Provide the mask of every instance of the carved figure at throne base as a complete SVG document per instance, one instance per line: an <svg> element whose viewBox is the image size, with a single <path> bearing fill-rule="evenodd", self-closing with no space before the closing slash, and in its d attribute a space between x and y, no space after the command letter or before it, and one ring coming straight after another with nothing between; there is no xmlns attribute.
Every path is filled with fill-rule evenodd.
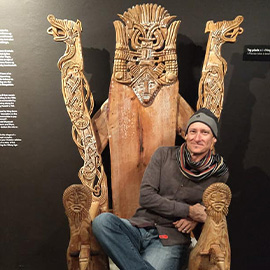
<svg viewBox="0 0 270 270"><path fill-rule="evenodd" d="M207 218L198 242L190 254L189 261L189 270L229 270L230 268L231 253L228 232L226 218L232 195L229 187L223 183L215 183L208 187L203 194L203 202L206 208Z"/></svg>
<svg viewBox="0 0 270 270"><path fill-rule="evenodd" d="M89 188L84 185L78 184L69 186L64 192L63 197L63 203L65 210L65 212L68 218L70 230L70 239L67 251L67 262L69 270L74 269L86 270L103 269L108 269L108 260L106 255L104 254L95 238L93 237L92 232L91 225L92 221L89 212L91 205L91 193Z"/></svg>

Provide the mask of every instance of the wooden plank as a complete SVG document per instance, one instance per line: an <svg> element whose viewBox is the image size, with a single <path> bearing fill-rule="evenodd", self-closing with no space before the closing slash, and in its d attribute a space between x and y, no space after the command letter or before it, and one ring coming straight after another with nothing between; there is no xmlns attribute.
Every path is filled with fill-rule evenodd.
<svg viewBox="0 0 270 270"><path fill-rule="evenodd" d="M145 169L154 151L160 146L171 146L175 144L178 89L178 81L172 85L162 87L152 105L148 107L143 107L130 87L116 82L112 78L109 95L108 118L108 129L111 157L111 168L113 212L120 217L128 218L132 216L139 205L139 192L141 180Z"/></svg>
<svg viewBox="0 0 270 270"><path fill-rule="evenodd" d="M108 143L108 139L107 120L107 114L108 104L108 100L106 100L101 107L95 114L92 119L92 123L95 136L99 153L101 154L105 148Z"/></svg>
<svg viewBox="0 0 270 270"><path fill-rule="evenodd" d="M186 126L189 119L192 115L193 115L194 111L191 107L179 93L178 97L177 108L177 125L176 130L177 134L183 137L184 138L185 136Z"/></svg>

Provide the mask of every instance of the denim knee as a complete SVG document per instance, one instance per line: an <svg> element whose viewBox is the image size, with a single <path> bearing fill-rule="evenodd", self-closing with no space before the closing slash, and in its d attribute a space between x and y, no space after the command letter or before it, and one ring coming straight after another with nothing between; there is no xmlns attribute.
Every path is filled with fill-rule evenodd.
<svg viewBox="0 0 270 270"><path fill-rule="evenodd" d="M92 230L95 236L96 235L100 233L104 232L105 229L109 227L108 224L109 226L112 222L113 217L114 219L114 215L111 213L109 213L105 212L107 213L102 213L95 218L92 222Z"/></svg>

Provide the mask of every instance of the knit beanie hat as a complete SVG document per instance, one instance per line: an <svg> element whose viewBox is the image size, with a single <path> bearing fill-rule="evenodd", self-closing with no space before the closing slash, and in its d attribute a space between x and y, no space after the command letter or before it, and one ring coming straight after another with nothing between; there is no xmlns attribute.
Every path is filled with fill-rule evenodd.
<svg viewBox="0 0 270 270"><path fill-rule="evenodd" d="M218 120L217 118L209 109L205 108L201 108L191 116L187 124L186 133L187 134L189 126L193 123L196 122L201 122L207 125L211 130L215 138L217 138L218 134Z"/></svg>

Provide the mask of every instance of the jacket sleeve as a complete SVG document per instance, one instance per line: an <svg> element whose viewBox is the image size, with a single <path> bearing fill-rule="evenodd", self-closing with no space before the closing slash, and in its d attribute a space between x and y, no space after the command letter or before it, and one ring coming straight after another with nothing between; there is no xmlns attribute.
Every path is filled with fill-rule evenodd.
<svg viewBox="0 0 270 270"><path fill-rule="evenodd" d="M171 218L184 218L188 217L189 211L189 205L185 203L174 200L171 200L159 194L161 177L161 169L163 161L166 157L167 153L164 147L161 147L156 150L151 159L145 171L142 181L140 193L140 205L148 210L152 211L161 216Z"/></svg>

